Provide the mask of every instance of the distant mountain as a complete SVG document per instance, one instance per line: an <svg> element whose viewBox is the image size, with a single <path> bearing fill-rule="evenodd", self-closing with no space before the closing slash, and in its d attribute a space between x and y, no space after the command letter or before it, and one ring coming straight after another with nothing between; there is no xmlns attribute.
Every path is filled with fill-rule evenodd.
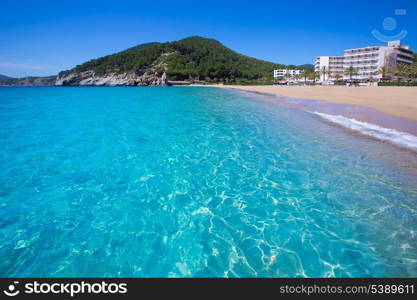
<svg viewBox="0 0 417 300"><path fill-rule="evenodd" d="M298 67L305 70L314 71L314 65L312 64L302 64L304 65L299 65Z"/></svg>
<svg viewBox="0 0 417 300"><path fill-rule="evenodd" d="M14 78L0 74L0 80L7 80L14 79Z"/></svg>
<svg viewBox="0 0 417 300"><path fill-rule="evenodd" d="M56 80L57 76L37 77L12 78L7 76L1 75L0 76L0 86L49 86L54 85Z"/></svg>
<svg viewBox="0 0 417 300"><path fill-rule="evenodd" d="M136 46L115 54L91 60L67 71L61 72L56 81L56 85L166 85L169 80L183 80L234 83L250 83L271 81L274 69L286 67L283 65L256 59L238 53L226 47L216 40L195 36L173 42L159 43L149 43Z"/></svg>

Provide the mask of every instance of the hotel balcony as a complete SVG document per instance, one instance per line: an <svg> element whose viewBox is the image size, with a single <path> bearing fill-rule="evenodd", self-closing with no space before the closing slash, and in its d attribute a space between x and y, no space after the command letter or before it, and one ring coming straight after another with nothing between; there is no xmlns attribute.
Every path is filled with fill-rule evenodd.
<svg viewBox="0 0 417 300"><path fill-rule="evenodd" d="M346 56L344 60L348 60L361 59L374 59L378 57L379 55L380 54L376 54L372 55L358 55Z"/></svg>
<svg viewBox="0 0 417 300"><path fill-rule="evenodd" d="M343 63L348 64L355 64L362 63L360 64L372 63L376 63L379 61L374 59L365 60L361 59L363 60L350 60L350 61L348 60Z"/></svg>
<svg viewBox="0 0 417 300"><path fill-rule="evenodd" d="M374 51L377 51L381 48L378 46L374 46L376 47L369 47L353 49L348 49L343 52L347 53L358 53Z"/></svg>
<svg viewBox="0 0 417 300"><path fill-rule="evenodd" d="M376 67L379 65L375 64L345 64L344 67L351 67L351 66L356 68L363 67Z"/></svg>
<svg viewBox="0 0 417 300"><path fill-rule="evenodd" d="M402 53L400 54L410 55L408 56L413 57L413 51L410 49L401 48L397 48L397 51L400 52Z"/></svg>
<svg viewBox="0 0 417 300"><path fill-rule="evenodd" d="M397 62L401 63L412 64L413 62L413 60L408 58L405 58L397 56Z"/></svg>

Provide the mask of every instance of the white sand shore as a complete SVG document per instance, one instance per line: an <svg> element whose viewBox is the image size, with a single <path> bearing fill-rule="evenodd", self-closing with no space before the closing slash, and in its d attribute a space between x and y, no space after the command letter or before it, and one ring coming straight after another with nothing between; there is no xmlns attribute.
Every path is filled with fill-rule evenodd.
<svg viewBox="0 0 417 300"><path fill-rule="evenodd" d="M417 87L355 87L333 86L233 86L220 85L217 87L231 88L245 91L262 93L293 98L323 100L331 103L355 105L363 106L374 109L382 113L410 120L417 121Z"/></svg>

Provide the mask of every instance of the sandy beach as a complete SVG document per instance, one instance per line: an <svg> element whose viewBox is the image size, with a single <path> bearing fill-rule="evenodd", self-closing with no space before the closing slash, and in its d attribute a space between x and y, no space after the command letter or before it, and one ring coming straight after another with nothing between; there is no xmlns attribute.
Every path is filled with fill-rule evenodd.
<svg viewBox="0 0 417 300"><path fill-rule="evenodd" d="M417 87L355 87L333 86L228 86L224 85L223 87L253 92L268 94L293 98L321 100L336 104L358 105L373 109L385 114L410 120L417 121Z"/></svg>

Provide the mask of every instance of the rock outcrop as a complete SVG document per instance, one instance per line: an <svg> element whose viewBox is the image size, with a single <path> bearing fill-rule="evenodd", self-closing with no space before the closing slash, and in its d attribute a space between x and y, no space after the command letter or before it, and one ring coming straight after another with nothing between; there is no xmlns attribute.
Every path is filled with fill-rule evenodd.
<svg viewBox="0 0 417 300"><path fill-rule="evenodd" d="M122 74L112 73L100 76L91 70L82 72L78 72L74 71L60 75L56 78L55 85L58 86L164 86L168 85L168 82L166 74L158 75L158 73L145 72L144 74L140 75L132 73L120 73Z"/></svg>

